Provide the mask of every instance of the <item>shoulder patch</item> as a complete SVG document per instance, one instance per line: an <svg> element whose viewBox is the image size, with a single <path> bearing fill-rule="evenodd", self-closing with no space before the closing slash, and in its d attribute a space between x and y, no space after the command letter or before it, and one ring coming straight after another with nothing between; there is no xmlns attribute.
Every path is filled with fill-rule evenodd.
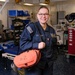
<svg viewBox="0 0 75 75"><path fill-rule="evenodd" d="M29 33L33 33L33 31L31 27L29 26L27 26L27 31L28 29Z"/></svg>

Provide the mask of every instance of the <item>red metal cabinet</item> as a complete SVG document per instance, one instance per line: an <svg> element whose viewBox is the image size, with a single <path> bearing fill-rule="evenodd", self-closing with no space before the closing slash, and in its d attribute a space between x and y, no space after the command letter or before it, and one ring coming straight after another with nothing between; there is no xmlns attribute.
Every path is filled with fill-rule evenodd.
<svg viewBox="0 0 75 75"><path fill-rule="evenodd" d="M68 53L71 54L75 54L75 28L68 28Z"/></svg>

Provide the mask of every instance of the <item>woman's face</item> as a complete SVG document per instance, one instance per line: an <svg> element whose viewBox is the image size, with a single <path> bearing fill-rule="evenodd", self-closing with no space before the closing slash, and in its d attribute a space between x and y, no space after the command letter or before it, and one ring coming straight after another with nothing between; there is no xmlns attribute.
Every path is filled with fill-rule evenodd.
<svg viewBox="0 0 75 75"><path fill-rule="evenodd" d="M37 16L37 18L40 23L40 24L44 24L47 23L47 22L49 18L49 12L46 8L42 8L38 11Z"/></svg>

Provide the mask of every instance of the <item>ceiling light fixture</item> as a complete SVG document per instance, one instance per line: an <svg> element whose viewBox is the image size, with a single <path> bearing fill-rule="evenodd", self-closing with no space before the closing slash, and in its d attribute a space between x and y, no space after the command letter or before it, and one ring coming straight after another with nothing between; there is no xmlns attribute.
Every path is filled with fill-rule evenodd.
<svg viewBox="0 0 75 75"><path fill-rule="evenodd" d="M31 6L33 6L33 4L29 3L24 3L24 5Z"/></svg>
<svg viewBox="0 0 75 75"><path fill-rule="evenodd" d="M0 1L5 2L7 0L0 0Z"/></svg>
<svg viewBox="0 0 75 75"><path fill-rule="evenodd" d="M38 4L41 5L47 6L49 4L43 3Z"/></svg>

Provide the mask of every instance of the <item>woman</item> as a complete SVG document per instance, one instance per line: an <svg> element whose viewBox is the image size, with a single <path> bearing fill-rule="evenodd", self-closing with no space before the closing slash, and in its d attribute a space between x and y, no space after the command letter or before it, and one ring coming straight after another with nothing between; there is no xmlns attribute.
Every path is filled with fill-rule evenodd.
<svg viewBox="0 0 75 75"><path fill-rule="evenodd" d="M45 6L41 6L38 10L37 17L38 21L34 23L30 23L27 25L26 25L24 30L21 35L20 40L20 45L21 51L25 51L29 49L35 49L33 48L38 49L39 49L41 53L41 58L37 65L34 66L30 68L26 69L25 70L25 75L53 75L53 69L54 55L54 51L55 53L53 46L56 41L54 40L55 38L55 30L47 24L47 22L49 18L49 9Z"/></svg>

